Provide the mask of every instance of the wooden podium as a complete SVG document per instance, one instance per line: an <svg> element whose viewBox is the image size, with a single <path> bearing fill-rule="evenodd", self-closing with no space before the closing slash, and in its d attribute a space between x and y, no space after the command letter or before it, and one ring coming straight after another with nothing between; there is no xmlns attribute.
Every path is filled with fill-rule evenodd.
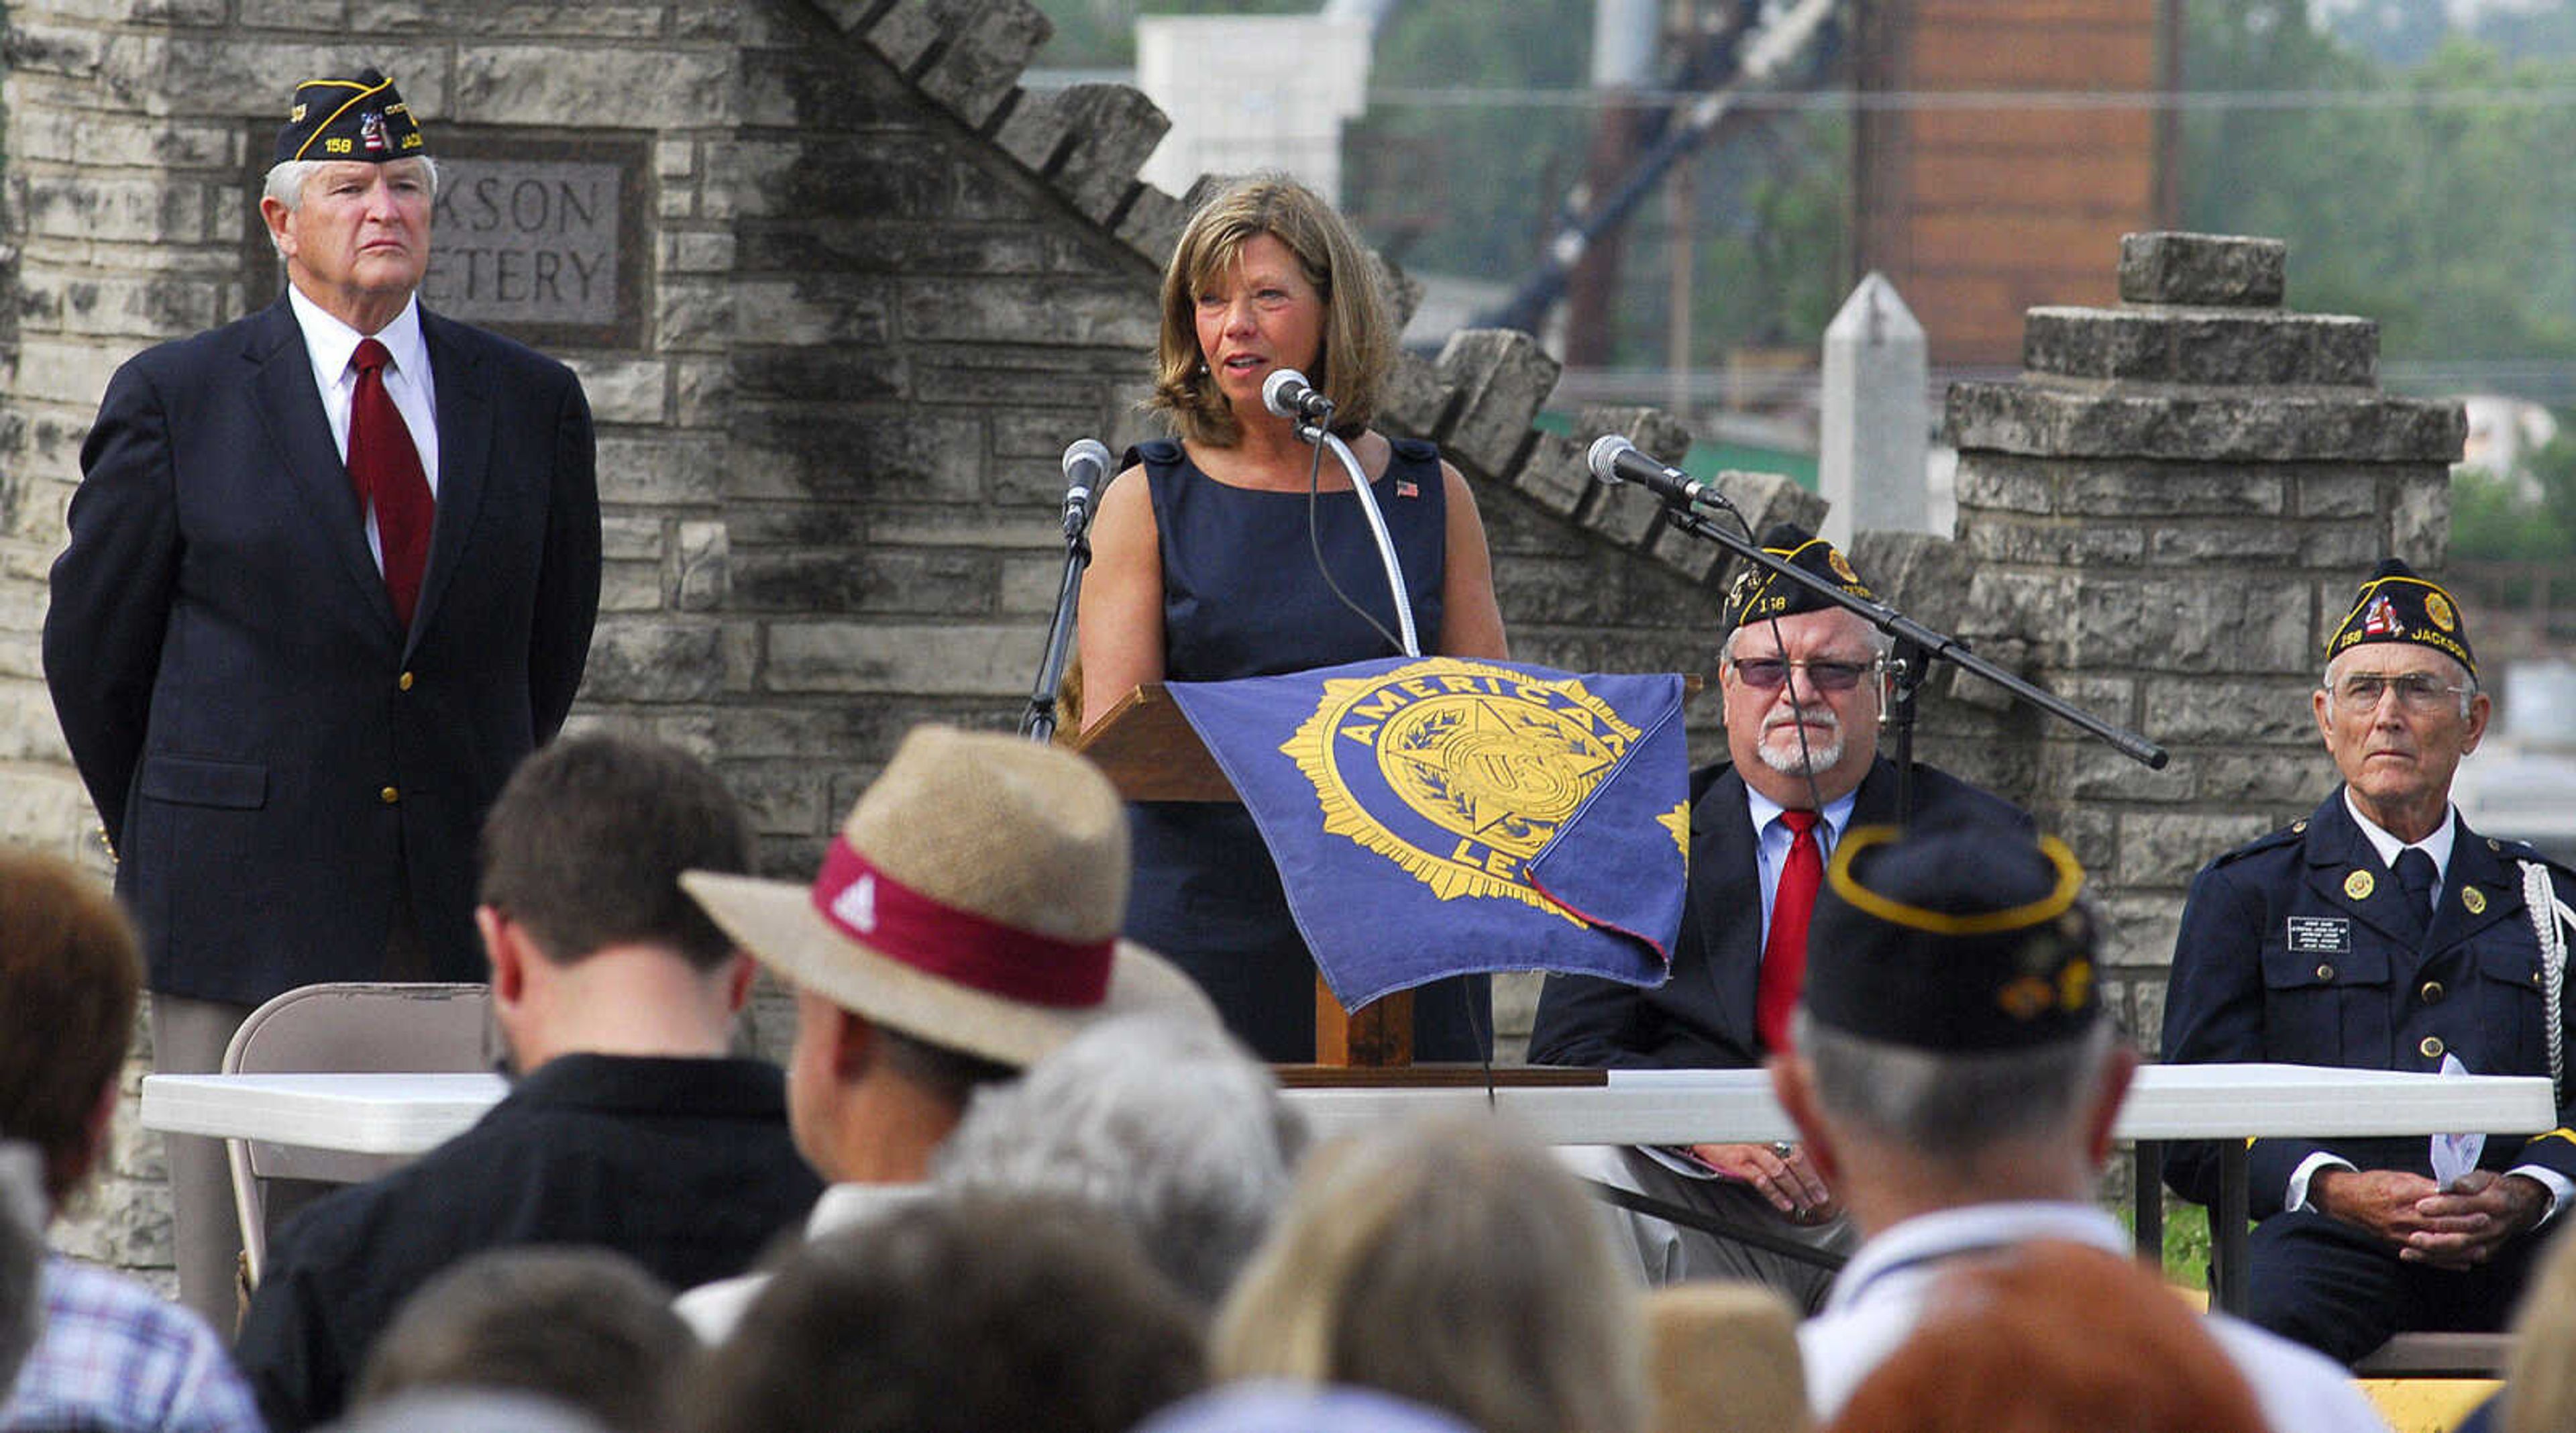
<svg viewBox="0 0 2576 1433"><path fill-rule="evenodd" d="M1126 694L1075 743L1075 749L1093 760L1107 774L1122 797L1130 801L1236 803L1238 795L1185 716L1159 683L1148 683ZM1345 1010L1319 974L1316 981L1316 1064L1326 1068L1384 1070L1411 1066L1414 997L1409 990L1388 995L1355 1011Z"/></svg>

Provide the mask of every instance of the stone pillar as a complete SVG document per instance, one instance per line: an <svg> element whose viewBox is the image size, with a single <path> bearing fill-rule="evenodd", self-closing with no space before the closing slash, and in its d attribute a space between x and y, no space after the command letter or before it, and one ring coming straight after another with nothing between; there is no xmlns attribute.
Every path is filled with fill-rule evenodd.
<svg viewBox="0 0 2576 1433"><path fill-rule="evenodd" d="M1857 285L1828 327L1823 338L1820 493L1832 508L1821 535L1847 550L1856 531L1924 532L1929 530L1925 467L1929 443L1928 346L1925 331L1885 276L1872 271Z"/></svg>
<svg viewBox="0 0 2576 1433"><path fill-rule="evenodd" d="M2117 308L2034 308L2028 314L2022 380L1953 385L1945 421L1960 454L1958 535L1973 573L1963 625L1982 651L2078 704L2168 746L2172 765L2153 773L2066 726L1994 704L1995 689L1968 681L1941 713L1999 780L2075 846L2111 927L2108 977L2134 1034L2153 1049L2182 895L2193 872L2211 856L2308 812L2334 780L2308 712L2325 638L2362 574L2385 553L2437 570L2448 542L2447 465L2460 456L2465 423L2458 405L2389 397L2376 386L2377 326L2370 320L2284 310L2285 245L2273 240L2152 232L2123 239Z"/></svg>

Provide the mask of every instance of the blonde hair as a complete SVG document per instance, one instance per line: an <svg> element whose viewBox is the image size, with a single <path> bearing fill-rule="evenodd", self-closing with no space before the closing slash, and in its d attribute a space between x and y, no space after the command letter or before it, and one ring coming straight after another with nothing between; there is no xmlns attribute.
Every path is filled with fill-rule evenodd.
<svg viewBox="0 0 2576 1433"><path fill-rule="evenodd" d="M1203 203L1185 228L1164 275L1155 387L1143 407L1165 417L1186 441L1226 448L1240 440L1240 426L1208 367L1196 334L1196 298L1213 279L1236 264L1246 243L1266 233L1290 249L1326 305L1322 353L1309 380L1335 404L1334 431L1347 437L1372 423L1395 355L1393 321L1370 256L1337 212L1309 189L1283 173L1263 172L1236 181Z"/></svg>
<svg viewBox="0 0 2576 1433"><path fill-rule="evenodd" d="M2552 1433L2570 1426L2569 1419L2576 1414L2576 1363L2566 1356L2576 1339L2576 1240L2557 1239L2539 1259L2513 1321L2514 1343L2505 1373L2503 1399L2494 1425L2503 1433Z"/></svg>
<svg viewBox="0 0 2576 1433"><path fill-rule="evenodd" d="M1486 1433L1636 1433L1646 1419L1640 1294L1614 1261L1602 1217L1555 1159L1510 1127L1491 1120L1452 1119L1382 1126L1325 1147L1308 1159L1281 1221L1220 1312L1211 1351L1218 1379L1276 1378L1371 1387L1452 1411Z"/></svg>

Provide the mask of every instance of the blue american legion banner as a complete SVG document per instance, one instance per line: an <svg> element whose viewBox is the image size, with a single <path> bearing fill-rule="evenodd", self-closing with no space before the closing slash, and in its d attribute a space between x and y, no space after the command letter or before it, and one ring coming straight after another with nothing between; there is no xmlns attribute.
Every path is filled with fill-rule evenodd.
<svg viewBox="0 0 2576 1433"><path fill-rule="evenodd" d="M1250 810L1278 867L1291 910L1329 986L1347 1009L1446 975L1521 969L1580 972L1648 986L1663 982L1684 907L1688 829L1688 766L1679 675L1574 675L1511 663L1455 658L1390 658L1279 676L1210 683L1169 682L1166 687Z"/></svg>

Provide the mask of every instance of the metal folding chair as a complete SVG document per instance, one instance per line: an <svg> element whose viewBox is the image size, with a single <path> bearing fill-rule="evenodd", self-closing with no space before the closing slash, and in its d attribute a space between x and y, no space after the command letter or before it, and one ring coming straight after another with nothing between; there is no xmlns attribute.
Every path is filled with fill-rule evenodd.
<svg viewBox="0 0 2576 1433"><path fill-rule="evenodd" d="M308 985L281 993L253 1011L234 1034L221 1064L222 1073L357 1072L452 1072L490 1069L499 1045L492 1028L489 987L482 984L348 982ZM405 1162L399 1158L234 1139L225 1142L243 1241L246 1285L255 1288L265 1261L265 1180L353 1183L370 1179Z"/></svg>

